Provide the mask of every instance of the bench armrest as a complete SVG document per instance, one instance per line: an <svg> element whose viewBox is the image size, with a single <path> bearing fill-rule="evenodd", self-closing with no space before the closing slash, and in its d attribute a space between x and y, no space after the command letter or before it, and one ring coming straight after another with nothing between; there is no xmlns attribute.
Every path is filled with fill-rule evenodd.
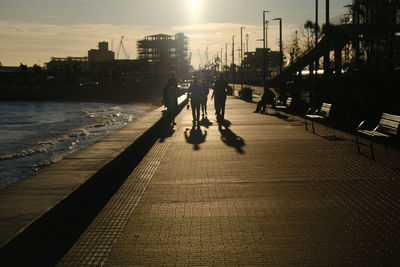
<svg viewBox="0 0 400 267"><path fill-rule="evenodd" d="M376 132L378 129L380 125L378 124L373 130L373 132Z"/></svg>
<svg viewBox="0 0 400 267"><path fill-rule="evenodd" d="M305 115L306 113L306 115L311 114L312 108L310 108L306 111ZM314 113L315 113L315 112L314 111Z"/></svg>
<svg viewBox="0 0 400 267"><path fill-rule="evenodd" d="M356 131L357 133L360 129L361 131L362 126L368 121L365 120L361 122L357 128ZM380 125L378 124L372 131L372 132L376 132L378 129Z"/></svg>
<svg viewBox="0 0 400 267"><path fill-rule="evenodd" d="M357 128L356 131L357 133L361 128L362 126L362 124L363 126L366 121L365 120L361 122Z"/></svg>

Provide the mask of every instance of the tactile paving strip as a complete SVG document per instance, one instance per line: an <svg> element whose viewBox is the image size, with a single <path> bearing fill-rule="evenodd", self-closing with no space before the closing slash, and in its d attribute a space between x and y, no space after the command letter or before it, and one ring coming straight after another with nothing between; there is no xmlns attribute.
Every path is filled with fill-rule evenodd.
<svg viewBox="0 0 400 267"><path fill-rule="evenodd" d="M118 239L137 204L156 170L168 147L173 138L168 138L161 142L157 142L134 170L121 187L95 219L80 238L58 264L58 266L102 266L105 262L114 245Z"/></svg>

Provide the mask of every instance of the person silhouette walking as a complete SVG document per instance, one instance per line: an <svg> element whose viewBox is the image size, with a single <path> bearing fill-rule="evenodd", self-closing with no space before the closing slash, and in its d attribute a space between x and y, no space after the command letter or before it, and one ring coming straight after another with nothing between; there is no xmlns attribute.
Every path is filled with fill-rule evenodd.
<svg viewBox="0 0 400 267"><path fill-rule="evenodd" d="M193 84L189 87L188 94L188 100L190 99L191 106L192 110L193 121L193 125L197 125L199 127L200 110L200 106L202 101L202 86L200 85L197 77L195 77L193 81Z"/></svg>
<svg viewBox="0 0 400 267"><path fill-rule="evenodd" d="M205 78L204 77L201 81L202 93L202 100L201 105L202 113L202 117L207 116L207 103L209 91L209 87L207 82Z"/></svg>
<svg viewBox="0 0 400 267"><path fill-rule="evenodd" d="M163 101L165 105L167 108L167 117L170 125L175 125L175 117L177 113L178 104L177 101L177 80L174 73L172 73L171 76L168 81L163 93Z"/></svg>
<svg viewBox="0 0 400 267"><path fill-rule="evenodd" d="M218 122L222 122L224 121L225 109L226 97L228 93L228 84L224 78L222 73L220 76L218 80L216 81L211 99L214 97L214 103L216 112L217 120Z"/></svg>

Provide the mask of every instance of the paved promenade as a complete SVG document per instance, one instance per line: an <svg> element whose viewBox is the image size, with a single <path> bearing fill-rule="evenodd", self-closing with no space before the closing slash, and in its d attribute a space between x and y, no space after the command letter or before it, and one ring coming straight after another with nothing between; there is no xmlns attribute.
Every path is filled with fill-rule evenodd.
<svg viewBox="0 0 400 267"><path fill-rule="evenodd" d="M272 116L252 113L256 105L230 97L227 102L226 125L219 128L215 120L213 103L209 102L208 118L199 129L192 129L191 110L184 109L177 118L174 131L167 131L146 156L61 262L60 266L80 265L137 266L189 265L198 266L247 266L251 265L270 266L308 265L319 266L398 266L400 246L400 173L357 153L354 142L348 139L330 138L336 133L322 126L316 128L318 136L306 131L303 122Z"/></svg>

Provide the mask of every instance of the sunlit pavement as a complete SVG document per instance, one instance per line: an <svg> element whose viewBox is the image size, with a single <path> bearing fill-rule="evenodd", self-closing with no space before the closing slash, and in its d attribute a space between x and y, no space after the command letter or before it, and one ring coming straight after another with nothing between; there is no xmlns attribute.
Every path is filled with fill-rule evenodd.
<svg viewBox="0 0 400 267"><path fill-rule="evenodd" d="M229 97L227 102L226 121L220 128L215 120L213 101L208 103L208 122L204 120L200 129L192 128L191 110L184 109L177 118L176 129L157 143L127 181L95 223L82 237L91 242L80 240L60 264L105 264L109 266L184 265L225 266L242 265L285 266L289 265L342 266L394 266L400 263L399 251L400 235L400 173L357 153L353 140L323 138L323 133L316 135L306 131L302 122L273 116L253 113L256 104Z"/></svg>

